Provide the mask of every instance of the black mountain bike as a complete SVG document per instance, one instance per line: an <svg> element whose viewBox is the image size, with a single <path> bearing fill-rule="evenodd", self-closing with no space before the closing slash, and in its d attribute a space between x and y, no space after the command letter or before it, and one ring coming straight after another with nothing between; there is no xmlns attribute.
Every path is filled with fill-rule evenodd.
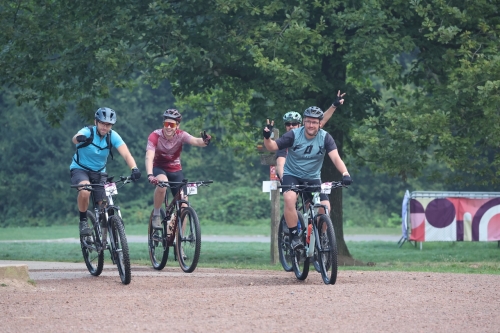
<svg viewBox="0 0 500 333"><path fill-rule="evenodd" d="M299 235L305 247L295 251L290 248L286 224L280 223L280 228L283 232L279 231L280 253L280 260L284 269L291 266L298 280L304 280L308 277L310 261L313 260L317 271L321 273L324 284L335 284L337 277L338 264L337 259L337 246L334 229L329 214L327 207L320 203L320 193L330 193L332 188L347 187L340 182L328 182L320 185L281 185L277 188L285 188L293 190L302 196L304 191L312 191L313 196L312 203L306 204L303 199L301 203L298 207L306 213L304 215L298 210L298 217L301 228ZM325 214L318 214L318 208L324 208ZM289 243L284 244L285 240Z"/></svg>
<svg viewBox="0 0 500 333"><path fill-rule="evenodd" d="M200 181L190 182L186 179L181 182L159 182L156 186L163 187L168 187L175 186L180 188L170 204L168 202L168 191L166 191L164 202L165 208L161 208L160 212L162 220L162 230L153 229L152 223L153 211L151 213L148 224L148 245L150 258L153 268L157 270L162 270L168 261L169 247L174 247L174 258L178 261L181 268L184 272L189 273L194 271L199 260L201 245L201 231L198 216L193 208L187 200L187 196L197 194L197 188L201 186L207 186L214 181ZM183 187L187 188L187 193L184 193Z"/></svg>
<svg viewBox="0 0 500 333"><path fill-rule="evenodd" d="M72 188L78 188L78 191L86 190L91 192L90 200L93 204L94 213L87 209L87 219L92 232L90 236L81 236L80 240L83 257L90 274L94 276L98 276L102 273L104 262L104 250L108 249L110 253L113 264L117 265L120 277L123 284L129 284L131 281L131 271L128 242L125 233L125 229L121 214L120 207L114 205L113 196L117 194L117 184L122 183L122 186L133 181L129 177L125 177L121 176L119 181L113 182L113 177L108 177L105 184L97 184L71 185ZM94 198L94 191L104 188L106 193L106 198L99 205Z"/></svg>

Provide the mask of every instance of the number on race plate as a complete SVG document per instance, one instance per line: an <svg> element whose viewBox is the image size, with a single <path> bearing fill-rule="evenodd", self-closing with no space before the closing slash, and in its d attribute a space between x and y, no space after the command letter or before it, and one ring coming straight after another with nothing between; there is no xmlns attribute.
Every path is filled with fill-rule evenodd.
<svg viewBox="0 0 500 333"><path fill-rule="evenodd" d="M321 193L326 194L330 194L331 192L332 183L330 182L326 182L321 184Z"/></svg>
<svg viewBox="0 0 500 333"><path fill-rule="evenodd" d="M187 195L192 195L197 194L197 185L195 184L187 184Z"/></svg>
<svg viewBox="0 0 500 333"><path fill-rule="evenodd" d="M116 185L115 183L108 183L110 184L105 184L105 189L107 197L108 196L112 195L116 195L117 194L117 190Z"/></svg>

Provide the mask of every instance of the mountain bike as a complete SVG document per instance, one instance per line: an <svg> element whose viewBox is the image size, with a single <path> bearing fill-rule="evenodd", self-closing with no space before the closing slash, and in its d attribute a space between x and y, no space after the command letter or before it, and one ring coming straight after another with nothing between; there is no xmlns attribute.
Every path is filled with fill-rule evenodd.
<svg viewBox="0 0 500 333"><path fill-rule="evenodd" d="M293 270L292 261L293 258L292 253L292 249L290 243L289 230L283 213L281 217L278 230L278 245L279 259L282 266L285 271L290 272ZM304 222L304 217L308 212L308 207L310 203L310 199L306 200L303 196L303 192L297 192L296 210L298 217L298 227L301 228L305 226ZM319 264L317 260L313 260L313 266L317 272L321 272ZM314 258L318 258L316 252Z"/></svg>
<svg viewBox="0 0 500 333"><path fill-rule="evenodd" d="M104 251L108 248L111 258L113 264L117 265L120 277L123 284L129 284L131 281L131 271L129 249L124 226L119 206L114 205L113 196L118 194L118 189L117 184L122 183L121 187L128 183L132 182L131 178L120 176L120 180L114 182L112 177L107 177L105 184L85 184L71 185L72 188L78 188L78 191L86 190L91 192L90 200L93 204L93 208L94 212L87 210L87 219L89 223L89 227L92 231L91 236L81 236L80 241L83 257L90 274L94 276L98 276L102 273L104 261ZM95 201L94 191L103 188L105 189L106 197L100 204Z"/></svg>
<svg viewBox="0 0 500 333"><path fill-rule="evenodd" d="M153 268L157 270L162 270L167 263L170 246L174 248L174 259L178 261L181 268L184 272L189 273L194 271L199 260L201 245L201 232L199 220L195 211L186 198L191 195L197 194L197 187L206 186L214 181L198 181L190 182L186 179L181 182L158 182L157 186L162 187L177 187L180 189L169 204L168 199L168 191L166 191L164 202L164 208L160 209L162 221L162 230L154 229L152 225L153 211L151 213L148 224L148 246L150 258Z"/></svg>
<svg viewBox="0 0 500 333"><path fill-rule="evenodd" d="M309 204L302 199L302 203L298 207L307 213L303 214L298 210L298 222L302 227L299 235L304 245L304 249L293 250L288 244L288 250L290 254L291 266L297 279L304 280L308 277L310 261L316 262L325 284L335 284L337 276L338 265L337 258L337 245L333 225L327 207L320 202L320 193L330 194L332 188L347 187L340 182L327 182L320 185L310 185L306 184L300 185L279 185L278 188L286 188L298 192L303 199L303 193L307 190L312 192L313 198L311 203ZM323 208L325 213L319 215L319 208Z"/></svg>

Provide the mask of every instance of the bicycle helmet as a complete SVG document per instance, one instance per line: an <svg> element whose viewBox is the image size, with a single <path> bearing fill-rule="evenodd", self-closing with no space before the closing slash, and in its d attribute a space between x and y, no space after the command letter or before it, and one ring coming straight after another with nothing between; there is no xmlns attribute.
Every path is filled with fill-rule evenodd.
<svg viewBox="0 0 500 333"><path fill-rule="evenodd" d="M296 122L301 123L302 119L302 117L298 112L292 111L290 111L285 114L284 113L283 120L285 122Z"/></svg>
<svg viewBox="0 0 500 333"><path fill-rule="evenodd" d="M168 119L172 119L178 122L180 122L182 118L182 116L178 111L177 109L169 109L165 111L163 115L164 120Z"/></svg>
<svg viewBox="0 0 500 333"><path fill-rule="evenodd" d="M115 124L116 122L116 113L114 110L107 107L101 107L96 111L95 115L95 119L98 121L106 123Z"/></svg>
<svg viewBox="0 0 500 333"><path fill-rule="evenodd" d="M323 118L324 113L323 112L320 108L315 106L311 106L305 110L303 116L306 117L315 118L320 120L324 119Z"/></svg>

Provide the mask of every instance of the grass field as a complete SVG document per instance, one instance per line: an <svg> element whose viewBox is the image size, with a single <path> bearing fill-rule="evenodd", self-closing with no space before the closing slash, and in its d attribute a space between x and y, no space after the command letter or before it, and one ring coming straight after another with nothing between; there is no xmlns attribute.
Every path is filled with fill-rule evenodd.
<svg viewBox="0 0 500 333"><path fill-rule="evenodd" d="M494 274L500 274L500 250L496 242L428 242L423 244L423 250L408 243L399 248L395 242L347 242L348 249L353 257L365 263L371 262L375 266L358 266L340 267L340 269L417 271ZM281 265L270 265L270 243L225 243L203 242L199 267L282 270ZM83 262L79 243L21 242L0 242L0 260L25 260ZM0 240L23 240L69 238L77 237L76 226L59 226L43 228L0 228ZM269 235L268 226L241 227L222 225L202 226L203 235ZM146 243L129 243L132 264L141 265L150 265ZM145 235L144 226L130 225L126 228L127 235ZM365 234L399 234L393 230L383 231L375 229L363 229ZM167 267L177 267L177 262L173 261L172 250ZM345 229L344 234L360 234L360 231ZM109 258L109 252L105 252L105 258Z"/></svg>

